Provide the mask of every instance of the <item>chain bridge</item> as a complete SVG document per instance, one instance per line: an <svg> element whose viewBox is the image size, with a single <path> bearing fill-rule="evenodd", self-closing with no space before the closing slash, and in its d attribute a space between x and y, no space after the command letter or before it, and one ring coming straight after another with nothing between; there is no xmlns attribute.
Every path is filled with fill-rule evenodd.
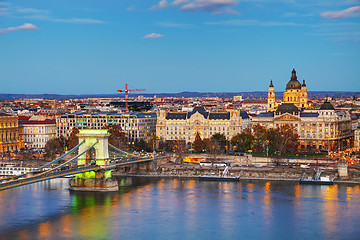
<svg viewBox="0 0 360 240"><path fill-rule="evenodd" d="M108 143L109 130L99 129L85 129L79 131L78 135L79 139L79 144L65 154L42 166L36 171L17 176L10 177L1 181L0 186L0 191L47 180L62 177L76 175L70 181L70 190L87 191L114 191L118 190L117 180L112 179L111 173L115 168L136 164L145 163L149 164L156 158L152 157L140 157L121 150ZM109 151L114 156L114 160L109 157ZM59 161L70 158L61 164ZM79 153L75 156L71 155L76 153L76 149Z"/></svg>

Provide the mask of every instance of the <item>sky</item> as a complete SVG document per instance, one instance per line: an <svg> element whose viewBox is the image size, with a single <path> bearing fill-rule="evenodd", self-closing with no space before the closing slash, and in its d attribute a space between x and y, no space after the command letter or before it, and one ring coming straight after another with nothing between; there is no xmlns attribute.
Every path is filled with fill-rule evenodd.
<svg viewBox="0 0 360 240"><path fill-rule="evenodd" d="M295 67L300 83L304 77L309 91L360 91L360 0L173 0L24 0L0 1L0 93L48 94L115 94L117 89L124 89L126 82L130 88L146 89L145 93L173 93L186 91L197 92L234 92L267 91L271 78L276 91L284 91L287 83L290 79L292 68Z"/></svg>

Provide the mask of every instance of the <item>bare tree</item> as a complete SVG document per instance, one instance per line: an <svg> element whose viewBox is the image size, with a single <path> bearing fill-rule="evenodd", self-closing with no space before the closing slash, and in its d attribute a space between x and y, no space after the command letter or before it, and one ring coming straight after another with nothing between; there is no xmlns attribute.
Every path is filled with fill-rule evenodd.
<svg viewBox="0 0 360 240"><path fill-rule="evenodd" d="M276 130L278 133L278 146L280 156L283 152L294 150L295 150L298 145L299 136L294 126L287 124L283 125L279 126L281 127L276 128Z"/></svg>

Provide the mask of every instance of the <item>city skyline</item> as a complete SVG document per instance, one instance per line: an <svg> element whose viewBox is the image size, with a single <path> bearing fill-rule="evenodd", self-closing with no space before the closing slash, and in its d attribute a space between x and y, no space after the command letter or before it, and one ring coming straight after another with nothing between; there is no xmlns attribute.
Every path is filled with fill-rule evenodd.
<svg viewBox="0 0 360 240"><path fill-rule="evenodd" d="M64 1L50 2L37 0L32 2L24 1L0 1L0 77L2 84L0 93L27 94L115 94L117 89L123 89L127 82L130 88L145 88L147 93L167 92L171 93L187 91L196 92L238 92L267 91L271 77L276 91L283 91L290 78L293 65L297 71L299 82L305 77L309 91L359 91L360 33L360 1L298 1L276 0L268 1L202 0L115 1L102 2L98 1Z"/></svg>

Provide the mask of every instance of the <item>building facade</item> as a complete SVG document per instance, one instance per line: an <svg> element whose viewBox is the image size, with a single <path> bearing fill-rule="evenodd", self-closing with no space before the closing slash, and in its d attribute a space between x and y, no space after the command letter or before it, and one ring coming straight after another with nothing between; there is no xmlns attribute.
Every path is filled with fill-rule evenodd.
<svg viewBox="0 0 360 240"><path fill-rule="evenodd" d="M356 151L360 151L360 124L354 131L354 148Z"/></svg>
<svg viewBox="0 0 360 240"><path fill-rule="evenodd" d="M233 110L226 112L207 112L204 107L194 107L191 112L171 112L163 110L159 110L158 115L158 121L156 127L156 134L160 139L167 140L181 140L187 142L193 142L197 133L199 133L202 139L208 138L217 133L224 134L228 140L237 134L241 133L244 128L250 127L251 124L250 119L246 112L237 110Z"/></svg>
<svg viewBox="0 0 360 240"><path fill-rule="evenodd" d="M21 147L21 143L19 137L18 117L15 115L11 115L6 113L0 112L0 153L12 152L13 151L20 150Z"/></svg>
<svg viewBox="0 0 360 240"><path fill-rule="evenodd" d="M68 137L74 127L81 129L103 129L107 125L119 124L122 130L124 131L127 138L130 142L136 139L142 139L147 140L154 136L156 132L156 113L146 113L139 112L135 113L78 113L62 115L62 116L58 118L56 123L57 127L57 137L61 136Z"/></svg>
<svg viewBox="0 0 360 240"><path fill-rule="evenodd" d="M45 148L46 143L51 139L56 137L56 120L54 119L46 119L44 120L31 120L19 121L19 124L22 129L23 133L22 132L23 136L24 144L25 148L34 149L41 149Z"/></svg>
<svg viewBox="0 0 360 240"><path fill-rule="evenodd" d="M267 128L275 128L286 124L294 126L299 136L300 146L301 150L314 150L337 151L346 149L352 136L351 125L351 118L349 113L342 111L336 111L332 104L329 102L324 102L319 110L302 110L298 108L292 103L285 103L279 106L275 112L268 112L260 114L252 118L252 125L259 124Z"/></svg>
<svg viewBox="0 0 360 240"><path fill-rule="evenodd" d="M283 103L290 103L295 105L296 107L301 108L308 108L308 101L307 88L305 83L305 79L303 79L303 83L301 84L297 79L297 77L295 69L293 68L290 80L289 81L286 86L285 92L283 94ZM268 106L267 111L274 111L276 110L275 99L275 92L273 83L271 78L271 80L268 92Z"/></svg>

